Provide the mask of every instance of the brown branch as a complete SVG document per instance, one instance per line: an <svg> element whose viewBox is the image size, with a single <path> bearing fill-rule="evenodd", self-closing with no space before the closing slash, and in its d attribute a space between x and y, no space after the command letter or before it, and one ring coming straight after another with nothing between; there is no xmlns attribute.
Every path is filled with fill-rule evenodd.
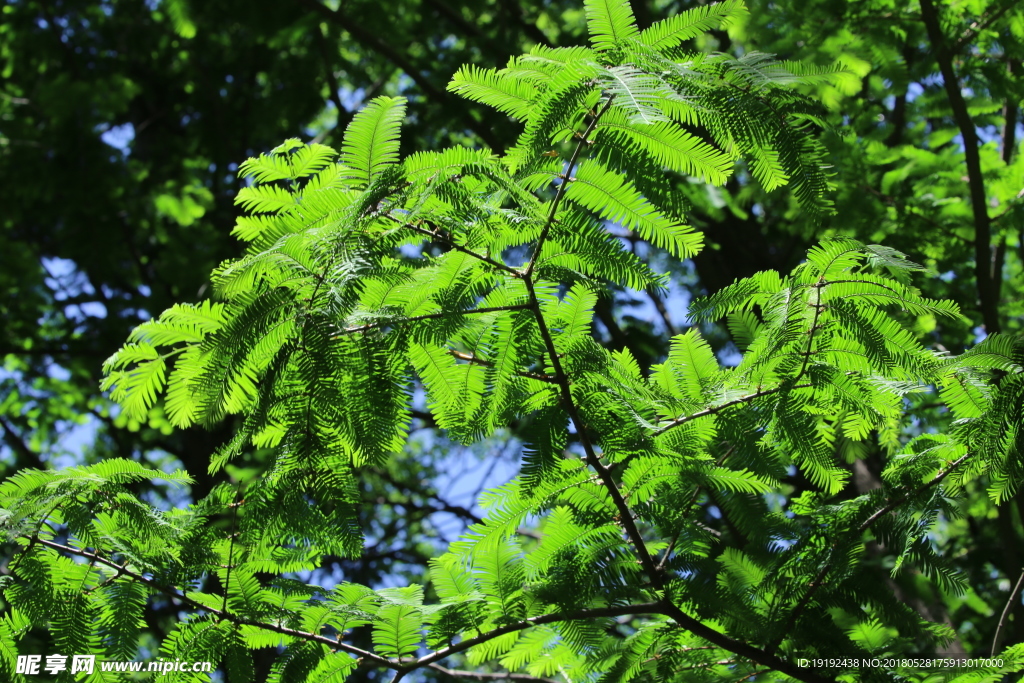
<svg viewBox="0 0 1024 683"><path fill-rule="evenodd" d="M871 515L855 530L858 534L862 533L872 526L876 521L912 498L942 482L945 478L970 457L972 453L967 453L951 463L928 482L916 488L912 491L891 501ZM806 592L791 611L777 640L768 646L767 650L773 652L780 645L786 634L794 625L820 587L834 564L831 560L825 563L809 584ZM838 542L832 544L834 550Z"/></svg>
<svg viewBox="0 0 1024 683"><path fill-rule="evenodd" d="M454 515L471 524L478 524L483 522L484 520L465 507L453 504L439 494L418 489L413 486L398 480L384 470L376 468L372 471L391 485L402 490L408 494L417 494L437 502L437 506L430 508L430 512L446 512ZM517 534L540 540L544 537L540 533L526 528L521 527L516 530Z"/></svg>
<svg viewBox="0 0 1024 683"><path fill-rule="evenodd" d="M800 617L821 585L834 564L830 558L821 568L808 584L808 589L792 609L777 636L765 649L769 652L774 653L785 638L787 633L793 628ZM835 552L838 542L832 544L831 552Z"/></svg>
<svg viewBox="0 0 1024 683"><path fill-rule="evenodd" d="M553 679L535 677L528 674L516 673L500 673L478 672L450 669L435 663L428 665L429 668L451 677L485 681L521 681L525 683L559 683Z"/></svg>
<svg viewBox="0 0 1024 683"><path fill-rule="evenodd" d="M699 497L702 490L701 486L697 485L694 490L686 507L685 514L680 521L680 525L676 532L671 539L657 568L660 572L664 569L677 542L682 530L682 526L681 522L686 521L691 516L691 512ZM725 461L735 450L735 445L731 445L728 449L716 462L716 467L721 467ZM721 532L706 526L698 522L694 522L699 527L721 538ZM725 519L724 509L722 511L723 515L723 519ZM722 510L722 506L717 506Z"/></svg>
<svg viewBox="0 0 1024 683"><path fill-rule="evenodd" d="M339 93L340 87L331 64L331 58L327 42L322 30L318 27L315 33L317 42L324 64L325 79L329 89L329 100L336 106L338 121L340 122L346 109L341 101Z"/></svg>
<svg viewBox="0 0 1024 683"><path fill-rule="evenodd" d="M979 34L1001 18L1010 9L1018 5L1014 2L1009 2L987 16L981 18L972 24L960 39L955 42L951 48L953 54L959 53L963 48L976 38Z"/></svg>
<svg viewBox="0 0 1024 683"><path fill-rule="evenodd" d="M803 669L777 657L769 655L760 649L729 637L703 624L667 601L579 610L571 613L557 613L532 617L516 623L500 627L422 657L400 668L403 673L425 666L499 636L539 625L568 621L589 620L607 617L659 614L670 617L687 630L719 647L784 673L806 683L831 683L833 679L822 677L808 669Z"/></svg>
<svg viewBox="0 0 1024 683"><path fill-rule="evenodd" d="M663 608L662 614L671 618L688 631L724 649L763 665L786 674L805 683L824 683L835 680L817 674L813 670L799 667L764 650L729 637L709 627L685 613L671 602L666 601L661 603Z"/></svg>
<svg viewBox="0 0 1024 683"><path fill-rule="evenodd" d="M824 278L820 278L814 289L816 293L816 302L813 306L814 312L811 325L807 332L808 336L808 340L807 345L803 353L803 360L801 368L797 376L794 381L794 385L802 379L806 372L812 352L815 333L818 327L818 323L823 306L821 303L821 293L824 286L831 283L824 280Z"/></svg>
<svg viewBox="0 0 1024 683"><path fill-rule="evenodd" d="M45 469L45 465L42 460L41 454L32 449L28 444L4 416L0 415L0 427L3 431L3 440L15 454L15 463L19 469L31 467L37 469Z"/></svg>
<svg viewBox="0 0 1024 683"><path fill-rule="evenodd" d="M663 614L662 604L657 602L645 603L578 610L573 612L547 614L528 618L521 621L499 627L426 655L401 667L402 671L410 671L436 662L502 635L523 630L530 627L552 623L571 621L590 620L607 617L628 616L646 614Z"/></svg>
<svg viewBox="0 0 1024 683"><path fill-rule="evenodd" d="M677 328L672 321L663 299L660 294L655 288L652 287L645 290L651 300L655 308L662 320L668 334L673 337L679 333Z"/></svg>
<svg viewBox="0 0 1024 683"><path fill-rule="evenodd" d="M990 657L995 657L997 649L999 644L1001 633L1006 624L1009 614L1012 609L1016 597L1024 583L1024 568L1021 573L1014 587L1010 593L1000 617L992 643Z"/></svg>
<svg viewBox="0 0 1024 683"><path fill-rule="evenodd" d="M930 42L934 50L953 116L962 137L975 234L975 274L983 321L986 331L990 334L1000 331L998 291L996 280L1001 278L1001 273L992 273L990 218L988 214L985 187L981 168L978 136L959 83L940 23L938 12L932 0L920 0L921 13Z"/></svg>
<svg viewBox="0 0 1024 683"><path fill-rule="evenodd" d="M376 329L390 325L400 325L425 320L442 318L451 315L466 315L505 311L526 310L531 308L531 304L516 304L507 306L489 307L456 311L444 311L405 318L401 318L377 322L349 328L345 328L337 333L334 337Z"/></svg>
<svg viewBox="0 0 1024 683"><path fill-rule="evenodd" d="M572 172L589 140L590 135L603 115L611 106L615 96L611 96L600 111L595 113L585 132L580 136L566 168L563 179L552 202L548 218L538 237L534 251L522 277L529 296L529 307L533 312L538 325L539 331L554 370L554 378L559 387L563 404L576 430L586 455L587 462L597 473L610 496L618 512L619 522L636 551L644 570L655 585L662 584L653 558L647 550L642 537L634 522L630 508L623 498L609 469L603 466L587 433L587 426L580 415L572 395L569 378L563 367L552 336L544 318L535 289L532 275L548 233L555 220L558 207L565 194Z"/></svg>
<svg viewBox="0 0 1024 683"><path fill-rule="evenodd" d="M660 587L662 581L653 558L647 550L641 534L636 526L630 509L624 499L609 469L602 465L587 432L587 426L580 415L572 395L568 376L564 371L551 334L543 315L536 293L532 277L528 274L523 278L530 297L530 304L536 318L541 336L555 372L555 377L559 386L563 404L575 428L586 455L586 461L595 470L609 494L618 512L618 520L635 549L642 566L653 584Z"/></svg>
<svg viewBox="0 0 1024 683"><path fill-rule="evenodd" d="M867 518L856 530L860 533L867 530L877 520L895 509L910 499L939 484L962 464L971 457L972 453L968 452L950 464L938 473L928 482L918 487L909 493L891 501Z"/></svg>
<svg viewBox="0 0 1024 683"><path fill-rule="evenodd" d="M583 150L588 143L588 139L596 127L600 119L607 111L614 100L614 94L608 98L603 108L594 115L589 125L580 138L567 164L563 179L551 203L551 210L538 238L534 252L524 273L525 278L529 278L535 267L548 233L555 220L556 213L568 186L571 181L572 173Z"/></svg>
<svg viewBox="0 0 1024 683"><path fill-rule="evenodd" d="M646 614L659 614L670 617L685 629L717 646L787 674L805 683L833 683L832 679L822 677L809 670L799 668L760 649L729 637L707 626L685 613L673 604L664 600L655 602L577 610L569 613L554 613L536 616L486 632L421 657L411 662L394 661L335 639L274 624L249 619L207 606L176 590L165 587L156 581L98 554L47 540L34 535L29 541L55 550L84 558L112 569L119 575L128 577L167 596L236 624L252 626L284 635L322 644L333 650L339 650L358 656L363 664L374 664L395 670L398 674L396 680L411 671L434 663L505 634L544 624Z"/></svg>
<svg viewBox="0 0 1024 683"><path fill-rule="evenodd" d="M79 549L34 536L31 541L55 550L84 558L112 569L122 576L126 576L171 598L187 604L194 608L205 611L227 621L237 624L253 626L284 635L322 644L334 650L341 650L385 667L394 668L396 665L387 659L376 654L331 638L293 629L277 624L271 624L257 621L238 616L224 610L219 610L199 602L176 590L165 587L156 581L102 556L97 553Z"/></svg>
<svg viewBox="0 0 1024 683"><path fill-rule="evenodd" d="M430 230L417 225L405 222L389 214L384 214L385 217L399 224L403 227L440 241L446 246L468 255L495 268L507 273L517 278L521 278L522 274L519 270L462 246L438 228Z"/></svg>
<svg viewBox="0 0 1024 683"><path fill-rule="evenodd" d="M467 354L452 350L447 352L456 358L467 361L467 362L488 367L496 367L494 362L479 358L473 355ZM523 371L519 371L515 373L519 376L549 383L558 383L556 378L546 374Z"/></svg>
<svg viewBox="0 0 1024 683"><path fill-rule="evenodd" d="M652 436L658 436L673 428L681 425L698 418L716 414L727 408L749 402L756 399L782 391L784 387L779 386L773 388L755 392L722 404L680 417L657 429ZM793 390L813 387L812 383L793 385L789 390Z"/></svg>
<svg viewBox="0 0 1024 683"><path fill-rule="evenodd" d="M230 507L232 512L231 528L229 538L229 549L228 560L225 572L223 601L221 610L226 612L228 605L228 599L230 576L231 572L234 567L233 563L234 559L233 555L236 536L238 510L242 503L243 498L239 495L243 483L239 481L236 488L235 501Z"/></svg>

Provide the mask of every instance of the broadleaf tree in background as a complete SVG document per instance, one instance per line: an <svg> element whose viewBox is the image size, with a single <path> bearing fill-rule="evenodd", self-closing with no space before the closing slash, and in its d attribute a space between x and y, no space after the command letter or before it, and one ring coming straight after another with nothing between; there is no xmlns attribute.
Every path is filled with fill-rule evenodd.
<svg viewBox="0 0 1024 683"><path fill-rule="evenodd" d="M606 311L635 291L657 298L663 284L641 242L678 257L694 255L700 238L683 223L691 215L722 253L736 248L707 224L717 216L790 244L808 239L801 216L762 191L790 181L802 212L818 222L828 212L822 149L813 130L829 113L791 91L793 84L836 99L850 77L747 53L740 60L695 52L682 45L730 14L736 36L753 25L732 3L699 9L642 30L634 28L628 3L587 4L594 52L534 50L504 70L460 69L450 90L522 122L526 131L501 158L463 148L398 157L399 100L377 99L347 127L339 164L325 147L290 142L242 167L254 183L237 194L249 214L235 226L250 252L214 275L220 303L172 307L112 360L111 387L124 404L121 420L211 424L238 413L234 440L218 452L191 509L164 515L137 500L138 483L158 474L111 460L89 471L27 472L8 483L12 535L40 536L27 521L50 513L59 535L44 534L26 555L5 626L31 644L48 620L59 646L131 654L144 586L165 603L169 590L207 617L176 626L163 642L167 655L222 660L229 680L247 680L246 647L283 681L417 668L453 676L452 667L525 668L535 677L706 677L731 680L768 668L804 680L825 680L836 671L794 670L794 658L808 654L935 651L968 641L971 653L1005 639L1016 623L976 597L975 585L1010 599L988 576L965 582L947 553L948 518L1009 514L1019 478L1019 349L998 335L955 360L925 350L918 338L959 348L969 326L952 305L919 296L904 274L917 268L897 252L848 240L825 241L787 278L763 272L692 307L716 346L727 329L744 358L735 369L723 369L694 330L654 353ZM509 425L525 445L521 477L488 496L488 517L430 566L427 607L420 588L306 587L272 575L305 576L322 555L357 558L363 492L398 456L411 415L467 442ZM940 626L956 609L981 611L989 625L956 633ZM96 634L72 626L91 602L109 616ZM123 576L85 595L67 588L96 582L113 561ZM952 223L971 204L946 200L942 221ZM889 222L864 222L872 230L898 223L902 206L888 201ZM60 551L93 554L90 565L60 563ZM360 670L345 655L324 656L328 645L364 655ZM603 330L621 350L611 355L590 340ZM418 380L426 387L426 411L407 398ZM624 227L632 255L604 231ZM696 256L698 274L709 283L707 248ZM164 379L171 382L163 408L152 403ZM1015 18L1007 8L978 28ZM936 280L916 274L912 284L934 289ZM67 603L59 618L39 606ZM324 637L356 628L343 644ZM970 566L992 561L973 551ZM235 483L218 485L224 467ZM737 157L747 171L729 175Z"/></svg>

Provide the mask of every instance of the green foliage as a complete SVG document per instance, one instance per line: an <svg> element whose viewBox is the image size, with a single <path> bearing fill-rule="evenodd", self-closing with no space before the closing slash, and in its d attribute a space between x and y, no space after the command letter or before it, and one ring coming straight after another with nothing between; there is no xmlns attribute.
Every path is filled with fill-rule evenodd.
<svg viewBox="0 0 1024 683"><path fill-rule="evenodd" d="M348 125L340 152L294 140L243 164L236 236L249 244L245 254L213 272L214 303L178 304L138 328L106 363L104 384L129 419L142 422L157 408L178 428L238 419L233 438L210 459L210 475L236 472L256 450L270 455L244 492L223 482L188 507L163 512L136 494L131 484L154 478L185 485L191 480L118 459L58 471L25 470L0 485L5 531L21 548L3 592L11 610L0 623L1 667L12 670L20 636L48 628L63 651L130 659L147 599L175 599L192 613L159 645L165 658L216 661L232 682L255 677L251 652L275 647L269 681L342 681L359 667L443 670L442 659L558 680L631 681L737 680L765 674L810 682L859 675L855 670L802 670L796 658L926 652L952 636L902 604L863 557L871 546L893 553L892 578L919 574L946 593L965 596L968 582L933 546L937 521L960 513L952 501L971 486L984 485L996 503L1015 495L1024 476L1024 349L1019 340L994 334L959 357L930 350L910 326L920 316L962 321L956 304L923 296L909 274L923 269L893 249L846 238L823 240L789 275L765 270L691 304L697 321L726 320L743 355L738 365L724 366L698 328L675 336L663 361L645 369L629 350L608 350L593 338L599 298L620 287L655 289L666 283L611 233L612 226L677 259L697 254L702 236L686 223L666 176L722 185L740 160L767 191L791 182L797 201L819 219L830 210L824 146L811 130L821 109L792 86L818 84L838 71L806 69L751 51L739 59L682 50L681 43L738 15L735 2L689 12L639 31L627 0L587 0L585 10L593 48L536 48L497 71L464 66L449 89L523 122L523 134L504 155L458 148L399 157L403 99L374 98ZM365 478L404 448L420 389L430 418L454 439L471 444L517 423L525 446L520 476L483 496L487 515L430 564L430 587L315 586L297 579L334 556L358 557L363 549L357 494ZM955 419L946 431L907 438L907 403L919 393L943 403ZM881 488L858 490L851 482L859 454L870 447L885 461ZM1004 651L1001 674L1024 668L1020 647ZM708 526L710 511L729 521L725 533ZM539 537L519 533L529 519L541 519ZM917 673L896 665L886 679Z"/></svg>

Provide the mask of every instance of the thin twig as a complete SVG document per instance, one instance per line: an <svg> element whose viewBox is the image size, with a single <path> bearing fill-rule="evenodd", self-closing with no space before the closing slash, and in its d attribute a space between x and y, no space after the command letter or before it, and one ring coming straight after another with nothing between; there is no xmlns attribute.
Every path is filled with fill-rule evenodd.
<svg viewBox="0 0 1024 683"><path fill-rule="evenodd" d="M238 508L243 504L239 494L243 483L240 480L236 488L235 501L231 506L232 512L232 519L229 540L229 550L227 566L225 572L224 589L224 593L222 605L222 611L227 611L230 576L231 571L234 567L233 562L233 556L237 524L237 520Z"/></svg>
<svg viewBox="0 0 1024 683"><path fill-rule="evenodd" d="M673 428L681 425L698 418L716 414L727 408L749 402L756 399L782 391L785 387L780 386L756 392L738 398L719 405L679 417L653 431L653 436L658 436ZM809 388L813 386L812 383L793 385L790 390Z"/></svg>
<svg viewBox="0 0 1024 683"><path fill-rule="evenodd" d="M535 267L548 233L555 220L556 213L569 185L574 169L583 150L588 143L588 139L602 117L609 109L616 96L612 95L606 102L603 108L594 115L590 123L577 144L571 156L565 171L563 181L559 186L555 196L552 201L549 215L538 238L534 252L524 273L524 277L530 277Z"/></svg>
<svg viewBox="0 0 1024 683"><path fill-rule="evenodd" d="M515 623L505 625L459 642L437 651L425 655L410 663L404 665L402 669L411 670L426 666L500 636L532 627L546 624L570 621L591 620L608 617L649 614L663 614L661 602L645 603L578 610L570 613L555 613L531 617Z"/></svg>
<svg viewBox="0 0 1024 683"><path fill-rule="evenodd" d="M535 677L528 674L516 673L500 673L478 672L450 669L436 663L429 665L429 668L451 677L485 681L520 681L526 683L559 683L553 679Z"/></svg>
<svg viewBox="0 0 1024 683"><path fill-rule="evenodd" d="M531 304L515 304L515 305L470 309L459 311L445 311L417 316L387 320L344 329L338 332L334 337L376 329L390 325L400 325L424 320L437 319L453 315L462 315L479 314L504 311L526 310L531 308Z"/></svg>
<svg viewBox="0 0 1024 683"><path fill-rule="evenodd" d="M545 348L550 358L560 390L563 404L576 430L586 455L586 461L597 473L609 494L618 513L619 521L636 551L638 558L653 584L660 587L662 582L653 559L647 550L642 537L633 519L632 512L623 498L611 473L601 462L587 433L587 426L579 413L572 396L568 375L564 371L551 334L543 315L536 293L532 277L528 273L524 278L531 304Z"/></svg>
<svg viewBox="0 0 1024 683"><path fill-rule="evenodd" d="M1003 610L992 642L990 657L995 657L1002 630L1005 626L1009 614L1012 609L1014 601L1024 582L1024 569L1023 567L1021 573L1014 587L1011 591Z"/></svg>
<svg viewBox="0 0 1024 683"><path fill-rule="evenodd" d="M872 526L874 522L921 493L939 484L973 454L967 453L951 463L928 482L916 488L912 491L891 501L871 515L856 529L857 533L862 533ZM766 648L769 652L773 652L780 645L786 634L795 624L797 620L806 608L819 588L824 584L824 580L834 564L830 559L821 568L808 585L808 589L791 611L777 639ZM838 541L832 544L834 551Z"/></svg>
<svg viewBox="0 0 1024 683"><path fill-rule="evenodd" d="M717 646L774 670L779 671L805 683L817 683L834 682L833 678L827 678L817 674L811 669L801 668L766 651L730 637L713 629L682 611L679 607L667 600L662 602L663 609L661 613L673 619L683 628Z"/></svg>
<svg viewBox="0 0 1024 683"><path fill-rule="evenodd" d="M406 228L441 241L444 245L463 253L517 278L521 278L522 274L519 270L478 253L459 244L437 228L429 230L417 225L405 222L388 214L383 215Z"/></svg>
<svg viewBox="0 0 1024 683"><path fill-rule="evenodd" d="M928 482L918 487L909 493L891 501L870 516L858 527L857 531L862 532L866 530L878 519L900 506L908 500L929 489L939 484L950 474L964 462L973 455L969 452L951 463Z"/></svg>
<svg viewBox="0 0 1024 683"><path fill-rule="evenodd" d="M651 287L645 290L662 320L668 334L672 337L678 335L678 329L674 324L664 303L659 292L655 288Z"/></svg>
<svg viewBox="0 0 1024 683"><path fill-rule="evenodd" d="M449 350L448 353L456 358L475 364L487 367L496 367L494 362L479 358L474 355L462 353L454 350ZM519 376L549 383L557 384L557 379L547 374L524 371L518 371L515 373Z"/></svg>
<svg viewBox="0 0 1024 683"><path fill-rule="evenodd" d="M682 530L682 522L687 520L692 513L693 507L697 501L702 490L701 486L697 485L687 505L686 514L681 518L679 528L673 536L665 550L664 554L657 567L659 571L663 571L677 542ZM725 461L735 450L735 445L731 445L721 457L716 461L716 467L721 467ZM720 537L721 533L716 530L696 522L699 527ZM723 520L725 517L724 509L722 510Z"/></svg>
<svg viewBox="0 0 1024 683"><path fill-rule="evenodd" d="M1007 11L1014 7L1018 6L1016 2L1008 2L986 17L981 18L970 26L968 30L960 39L955 42L951 48L951 52L957 53L972 41L983 31L996 21L1000 19Z"/></svg>

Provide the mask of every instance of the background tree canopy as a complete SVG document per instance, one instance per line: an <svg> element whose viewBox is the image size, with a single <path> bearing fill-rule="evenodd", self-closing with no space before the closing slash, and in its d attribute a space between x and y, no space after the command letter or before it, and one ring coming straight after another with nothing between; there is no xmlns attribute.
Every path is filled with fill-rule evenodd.
<svg viewBox="0 0 1024 683"><path fill-rule="evenodd" d="M2 474L93 465L91 484L38 478L81 504L63 509L50 543L97 549L106 541L67 537L118 495L166 510L196 503L214 549L233 558L238 504L280 459L282 444L266 433L228 458L224 445L255 433L251 418L204 406L189 420L163 402L119 406L99 389L103 363L141 323L176 305L206 302L227 277L218 263L270 245L239 223L236 199L263 186L299 193L307 174L294 170L301 149L289 137L339 149L348 168L360 168L354 115L365 107L403 122L397 158L453 146L502 152L516 146L528 112L483 92L478 68L503 67L513 55L591 43L605 52L591 108L647 91L620 125L683 115L658 109L666 93L628 81L669 68L622 55L621 12L631 10L639 32L690 9L694 26L677 41L655 31L645 35L669 57L720 52L740 61L688 62L686 78L733 79L780 99L717 102L758 122L770 111L801 117L799 163L742 146L742 121L699 113L688 122L694 141L739 140L735 171L710 152L698 154L701 164L658 175L614 154L614 135L593 139L598 163L633 171L666 216L681 215L694 230L661 234L643 210L607 215L609 204L580 192L568 199L612 222L574 225L580 235L610 230L630 268L589 273L606 283L599 295L576 285L567 262L537 275L564 287L490 302L492 308L546 306L567 341L553 355L515 314L507 322L522 377L504 388L488 374L487 389L528 410L445 406L427 368L439 330L410 334L422 350L408 361L426 386L410 384L411 409L373 417L409 434L360 459L332 519L362 532L363 547L332 546L311 569L281 557L243 572L161 577L200 596L197 604L263 622L269 613L245 602L262 589L286 610L324 597L302 593L298 582L350 586L329 604L355 619L383 625L418 619L459 642L469 627L509 628L541 603L590 611L598 632L536 629L531 636L409 674L432 680L525 668L531 679L576 680L602 672L612 680L734 680L750 675L826 680L837 671L795 671L791 660L816 642L818 654L872 652L989 654L1024 641L1024 611L1017 588L1024 566L1019 350L1024 257L1024 163L1020 154L1024 11L1018 3L748 2L746 7L662 1L591 2L590 22L581 2L398 0L392 3L253 2L6 2L0 24L0 172L5 181L0 250ZM130 657L208 638L229 682L294 674L323 655L289 644L294 670L285 675L273 642L211 620L223 637L182 632L183 603L124 588L98 634L60 635L76 618L5 609L0 635L23 653L49 653L73 645ZM635 507L636 523L568 497L545 515L505 519L518 545L482 545L478 553L513 575L478 588L491 617L427 609L410 585L430 580L427 605L453 604L473 592L442 555L469 525L491 520L521 492L517 482L489 494L486 512L475 498L520 470L532 493L582 474L558 470L544 454L562 452L633 496L669 496ZM664 473L688 484L674 493L648 486L635 468L668 424L696 439L683 417L709 410L722 432L704 451L718 469ZM842 307L864 290L827 290L805 304L832 307L835 321L778 312L772 297L834 280L866 281L884 276L904 308L876 315ZM443 259L461 247L519 268L539 234L502 243L428 224L424 251L398 254ZM25 605L64 594L39 572L32 596L32 553L16 545L26 528L10 523L3 564L4 583ZM561 376L609 402L580 404L589 428L558 431L543 422L576 399L523 404ZM756 359L827 351L856 328L865 366L762 368ZM344 642L393 659L416 652L421 634L366 625ZM587 574L622 578L640 593L566 598ZM669 591L663 572L671 571L696 622L642 591ZM588 337L612 353L610 361L571 335L576 310L594 312ZM609 535L647 543L651 555L599 554ZM842 373L855 371L891 382L890 403L875 388L845 383ZM573 157L572 140L534 150L558 165ZM338 676L381 681L387 667L344 668ZM613 377L636 393L611 396L589 373ZM756 446L748 437L774 418L787 426ZM447 348L495 364L494 346ZM995 332L988 345L943 365L931 351L961 354ZM772 449L792 452L793 461L758 470ZM470 305L454 293L431 293L442 309ZM849 388L847 399L798 388L803 384ZM831 190L820 195L814 170L831 164ZM395 310L367 314L362 325L394 324ZM405 163L411 183L432 183L431 173ZM367 191L386 160L367 157ZM679 654L707 646L721 665ZM167 473L154 480L125 464L114 457ZM124 545L111 558L148 567ZM685 394L656 396L655 377ZM678 107L716 94L687 90ZM819 326L834 337L804 347ZM552 203L560 191L525 184ZM902 386L913 379L936 391L914 393ZM279 148L261 167L241 162ZM806 443L826 443L829 453L801 452ZM188 472L190 484L173 485L174 470ZM688 303L702 294L706 303L686 316ZM877 417L855 415L871 404Z"/></svg>

